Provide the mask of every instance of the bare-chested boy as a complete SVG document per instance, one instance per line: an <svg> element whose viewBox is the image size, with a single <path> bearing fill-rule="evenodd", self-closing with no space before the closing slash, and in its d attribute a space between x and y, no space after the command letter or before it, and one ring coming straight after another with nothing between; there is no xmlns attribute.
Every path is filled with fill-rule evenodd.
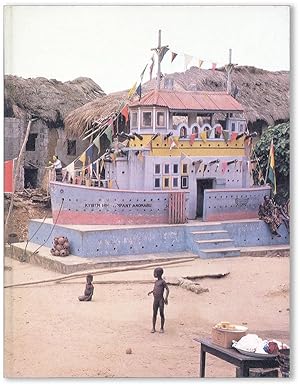
<svg viewBox="0 0 300 386"><path fill-rule="evenodd" d="M93 294L94 290L94 287L92 283L93 279L93 276L90 274L89 273L86 277L86 285L85 289L84 294L83 296L79 296L78 299L81 301L91 301L92 299Z"/></svg>
<svg viewBox="0 0 300 386"><path fill-rule="evenodd" d="M163 269L161 267L157 267L154 271L154 277L157 278L152 291L148 293L148 297L152 292L154 297L153 306L153 317L152 321L153 323L153 327L151 333L153 333L156 331L155 328L157 316L158 308L160 311L161 323L161 327L160 332L163 333L164 331L164 325L165 321L164 312L164 304L168 305L168 301L169 289L166 282L162 278L163 273ZM164 299L163 294L164 296L164 290L166 290L166 295Z"/></svg>

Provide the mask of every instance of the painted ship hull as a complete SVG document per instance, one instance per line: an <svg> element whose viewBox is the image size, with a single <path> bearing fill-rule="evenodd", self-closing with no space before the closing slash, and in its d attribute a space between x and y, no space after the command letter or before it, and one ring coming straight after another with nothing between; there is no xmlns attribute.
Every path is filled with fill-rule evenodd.
<svg viewBox="0 0 300 386"><path fill-rule="evenodd" d="M186 193L167 191L143 191L123 190L92 187L56 182L50 182L50 190L53 221L58 224L79 225L101 225L105 224L109 225L124 225L183 223L186 221L185 208L185 201Z"/></svg>

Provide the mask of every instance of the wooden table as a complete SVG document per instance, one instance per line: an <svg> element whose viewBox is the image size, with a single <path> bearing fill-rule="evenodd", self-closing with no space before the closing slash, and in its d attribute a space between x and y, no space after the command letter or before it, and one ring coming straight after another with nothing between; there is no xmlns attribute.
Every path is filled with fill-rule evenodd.
<svg viewBox="0 0 300 386"><path fill-rule="evenodd" d="M239 369L238 373L240 377L249 377L249 369L254 368L278 368L279 366L278 362L276 358L260 358L249 356L239 353L236 349L232 348L224 348L219 346L212 343L210 339L193 339L197 342L201 344L200 353L200 377L205 377L205 372L206 352L225 361L234 365Z"/></svg>

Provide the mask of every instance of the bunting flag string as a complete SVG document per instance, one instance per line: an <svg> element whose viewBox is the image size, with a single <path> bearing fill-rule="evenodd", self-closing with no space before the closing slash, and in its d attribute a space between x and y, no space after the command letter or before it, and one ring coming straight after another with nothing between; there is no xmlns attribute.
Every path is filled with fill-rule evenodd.
<svg viewBox="0 0 300 386"><path fill-rule="evenodd" d="M125 119L126 124L128 121L129 114L128 109L128 105L126 105L122 108L121 113L124 117Z"/></svg>
<svg viewBox="0 0 300 386"><path fill-rule="evenodd" d="M178 54L174 52L171 52L171 56L172 54L171 59L171 64L177 56Z"/></svg>
<svg viewBox="0 0 300 386"><path fill-rule="evenodd" d="M185 70L189 69L188 68L188 66L193 59L193 56L185 54L184 53L185 65Z"/></svg>
<svg viewBox="0 0 300 386"><path fill-rule="evenodd" d="M205 141L206 143L207 137L207 131L202 131L200 134L200 136L204 143Z"/></svg>
<svg viewBox="0 0 300 386"><path fill-rule="evenodd" d="M196 136L197 134L196 133L192 133L190 136L190 138L189 142L191 146L192 146L195 141Z"/></svg>

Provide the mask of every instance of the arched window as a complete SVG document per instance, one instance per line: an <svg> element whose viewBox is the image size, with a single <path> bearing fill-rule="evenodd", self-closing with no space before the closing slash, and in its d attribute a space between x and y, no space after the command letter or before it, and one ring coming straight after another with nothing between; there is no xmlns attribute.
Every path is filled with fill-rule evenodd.
<svg viewBox="0 0 300 386"><path fill-rule="evenodd" d="M196 124L192 126L192 134L196 134L195 138L196 137L197 138L199 137L200 127Z"/></svg>
<svg viewBox="0 0 300 386"><path fill-rule="evenodd" d="M179 137L182 138L186 138L187 136L187 128L186 126L182 126L180 129L180 132Z"/></svg>

